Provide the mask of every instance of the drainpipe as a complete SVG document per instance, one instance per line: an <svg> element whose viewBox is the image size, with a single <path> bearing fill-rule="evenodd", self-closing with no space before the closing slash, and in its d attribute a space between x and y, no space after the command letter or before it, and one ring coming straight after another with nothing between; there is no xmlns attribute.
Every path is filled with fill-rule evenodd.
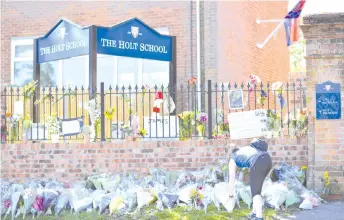
<svg viewBox="0 0 344 220"><path fill-rule="evenodd" d="M201 34L200 27L200 0L197 0L196 3L196 23L197 41L197 81L198 83L197 88L198 86L198 91L200 91L201 81L201 54L200 47L201 49L200 34ZM198 92L198 108L200 111L201 107L201 99L202 95L201 92Z"/></svg>
<svg viewBox="0 0 344 220"><path fill-rule="evenodd" d="M193 25L193 1L190 1L190 71L189 76L193 77L193 27L192 29Z"/></svg>

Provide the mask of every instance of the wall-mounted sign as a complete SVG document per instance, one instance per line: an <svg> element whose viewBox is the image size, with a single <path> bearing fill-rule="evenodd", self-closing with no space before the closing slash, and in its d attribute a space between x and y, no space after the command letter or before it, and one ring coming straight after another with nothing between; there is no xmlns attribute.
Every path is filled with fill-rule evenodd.
<svg viewBox="0 0 344 220"><path fill-rule="evenodd" d="M37 62L40 63L63 59L84 55L87 55L89 52L89 29L80 27L77 25L64 19L61 19L46 35L38 39L37 46Z"/></svg>
<svg viewBox="0 0 344 220"><path fill-rule="evenodd" d="M117 25L110 27L97 27L97 52L101 54L130 57L139 58L158 60L165 61L172 61L172 37L170 36L162 35L138 19L134 18L127 21L121 23Z"/></svg>
<svg viewBox="0 0 344 220"><path fill-rule="evenodd" d="M330 81L328 81L321 84L317 84L316 87L316 119L320 120L323 119L340 119L341 117L341 90L340 83L334 83Z"/></svg>
<svg viewBox="0 0 344 220"><path fill-rule="evenodd" d="M235 90L229 90L228 92L229 104L229 108L232 109L242 109L244 108L244 104L243 91L242 89L237 89Z"/></svg>
<svg viewBox="0 0 344 220"><path fill-rule="evenodd" d="M148 132L147 137L153 137L151 138L158 137L156 138L167 137L176 137L179 132L179 119L174 116L164 116L166 117L159 116L155 117L151 116L153 117L144 117L144 129Z"/></svg>
<svg viewBox="0 0 344 220"><path fill-rule="evenodd" d="M267 117L266 110L254 110L252 111L237 112L231 113L229 114L228 119L230 129L230 133L231 139L237 139L250 138L261 137L266 135L267 127Z"/></svg>

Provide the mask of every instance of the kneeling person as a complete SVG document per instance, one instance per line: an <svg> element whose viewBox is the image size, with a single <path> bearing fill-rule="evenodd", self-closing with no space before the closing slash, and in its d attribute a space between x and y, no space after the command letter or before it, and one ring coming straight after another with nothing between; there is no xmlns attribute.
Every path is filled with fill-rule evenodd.
<svg viewBox="0 0 344 220"><path fill-rule="evenodd" d="M253 209L249 217L250 217L256 220L263 220L262 212L263 206L263 201L261 195L262 187L265 179L271 170L272 168L272 161L270 156L267 152L268 146L264 140L260 139L254 139L249 146L241 147L243 148L233 150L232 157L229 162L229 200L230 204L234 209L235 203L233 196L235 181L237 167L242 168L250 168L250 182L251 192L253 200Z"/></svg>

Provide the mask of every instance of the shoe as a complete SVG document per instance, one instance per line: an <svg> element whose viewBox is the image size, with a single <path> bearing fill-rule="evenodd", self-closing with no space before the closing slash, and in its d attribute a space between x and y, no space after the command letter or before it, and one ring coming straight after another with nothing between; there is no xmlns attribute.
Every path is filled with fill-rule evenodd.
<svg viewBox="0 0 344 220"><path fill-rule="evenodd" d="M252 219L256 218L256 214L252 213L249 213L247 217L248 219Z"/></svg>
<svg viewBox="0 0 344 220"><path fill-rule="evenodd" d="M261 218L255 217L251 220L264 220L264 218Z"/></svg>

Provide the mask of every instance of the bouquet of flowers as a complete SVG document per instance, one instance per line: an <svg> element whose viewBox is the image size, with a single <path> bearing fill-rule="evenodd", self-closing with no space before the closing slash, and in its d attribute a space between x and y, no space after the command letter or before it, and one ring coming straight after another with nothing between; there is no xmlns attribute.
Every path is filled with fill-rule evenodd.
<svg viewBox="0 0 344 220"><path fill-rule="evenodd" d="M249 92L250 92L254 91L255 87L255 85L259 84L260 82L261 84L261 81L259 77L259 76L252 74L249 76L249 83L250 87L249 88Z"/></svg>
<svg viewBox="0 0 344 220"><path fill-rule="evenodd" d="M283 123L287 126L289 122L289 128L293 130L292 131L291 134L294 136L305 136L303 135L307 134L308 128L308 117L307 108L302 108L304 109L296 109L295 114L296 115L292 114L292 113L286 116L284 121Z"/></svg>
<svg viewBox="0 0 344 220"><path fill-rule="evenodd" d="M283 90L282 89L283 83L281 82L276 82L272 83L272 92L275 94L276 91L278 98L281 108L284 108L285 104L285 100L282 94Z"/></svg>
<svg viewBox="0 0 344 220"><path fill-rule="evenodd" d="M226 138L229 137L229 124L227 120L223 120L225 121L219 121L217 125L215 125L213 132L213 138L218 139Z"/></svg>
<svg viewBox="0 0 344 220"><path fill-rule="evenodd" d="M29 99L33 96L36 89L37 83L39 81L35 80L37 81L33 81L29 83L24 86L24 99Z"/></svg>
<svg viewBox="0 0 344 220"><path fill-rule="evenodd" d="M129 127L131 126L127 124L123 126L122 129L122 130L126 136L131 136L133 133L133 131L131 127Z"/></svg>
<svg viewBox="0 0 344 220"><path fill-rule="evenodd" d="M11 131L10 135L11 137L11 141L13 141L17 139L19 134L19 126L20 116L17 114L12 115L7 113L6 112L6 116L10 115L10 125Z"/></svg>
<svg viewBox="0 0 344 220"><path fill-rule="evenodd" d="M204 137L205 135L205 124L207 120L207 114L202 112L200 112L196 114L196 120L197 130L198 132L200 137Z"/></svg>
<svg viewBox="0 0 344 220"><path fill-rule="evenodd" d="M50 135L54 135L59 134L60 127L60 123L56 115L54 113L53 115L47 116L46 123L48 124L48 128Z"/></svg>
<svg viewBox="0 0 344 220"><path fill-rule="evenodd" d="M1 125L1 144L2 144L6 143L7 137L8 134L6 125Z"/></svg>
<svg viewBox="0 0 344 220"><path fill-rule="evenodd" d="M100 122L101 124L100 117L101 113L100 108L100 103L95 99L93 99L89 101L88 106L89 113L92 125L93 125L92 130L92 132L91 139L93 139L95 142L97 134L100 129Z"/></svg>
<svg viewBox="0 0 344 220"><path fill-rule="evenodd" d="M198 188L192 190L190 196L191 199L195 208L198 210L199 210L203 207L203 203L202 202L204 198L203 193L203 188L204 187L201 186L197 187Z"/></svg>
<svg viewBox="0 0 344 220"><path fill-rule="evenodd" d="M271 138L272 134L275 138L279 136L279 134L281 127L281 119L280 115L276 112L271 110L267 110L267 122L268 138Z"/></svg>
<svg viewBox="0 0 344 220"><path fill-rule="evenodd" d="M25 219L26 214L30 212L31 210L31 208L35 200L36 194L36 190L32 188L28 188L24 190L23 197L24 204L23 209L23 219Z"/></svg>
<svg viewBox="0 0 344 220"><path fill-rule="evenodd" d="M192 134L192 125L194 122L194 112L189 111L185 111L178 115L178 116L181 122L179 125L180 129L179 128L180 136L180 140L188 140L191 138Z"/></svg>

